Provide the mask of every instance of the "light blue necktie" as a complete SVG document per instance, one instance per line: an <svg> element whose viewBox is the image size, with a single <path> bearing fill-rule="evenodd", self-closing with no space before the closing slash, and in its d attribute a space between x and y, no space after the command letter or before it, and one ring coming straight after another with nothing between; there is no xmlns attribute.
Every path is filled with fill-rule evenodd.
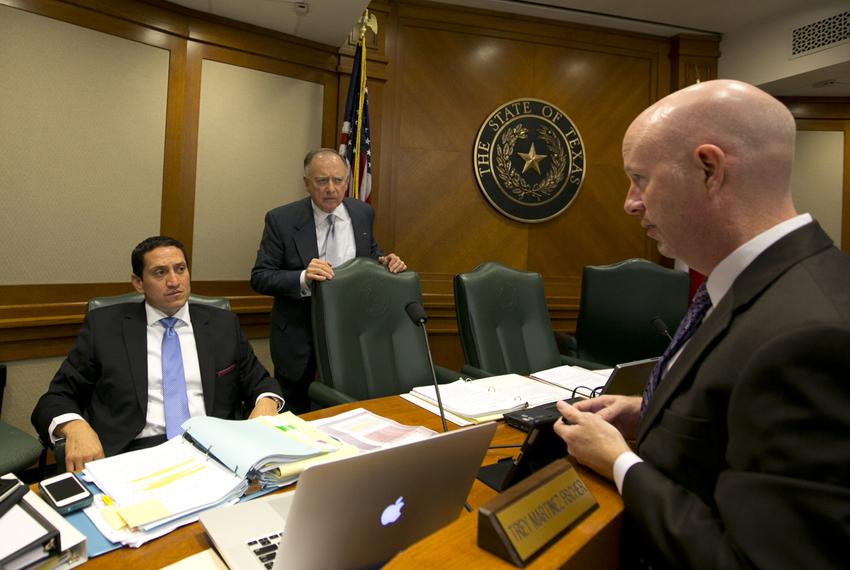
<svg viewBox="0 0 850 570"><path fill-rule="evenodd" d="M672 340L652 371L646 384L640 410L641 417L643 417L647 406L660 382L663 372L670 360L692 336L701 323L708 309L713 305L706 288L705 280L697 290L690 306L685 316L681 322Z"/></svg>
<svg viewBox="0 0 850 570"><path fill-rule="evenodd" d="M328 229L326 235L324 246L324 252L320 257L330 262L334 266L338 265L338 249L335 237L334 213L327 216L328 224Z"/></svg>
<svg viewBox="0 0 850 570"><path fill-rule="evenodd" d="M163 380L162 385L167 440L183 433L182 424L190 417L188 405L188 399L179 337L174 328L178 318L168 317L160 320L165 330L162 342L161 356Z"/></svg>

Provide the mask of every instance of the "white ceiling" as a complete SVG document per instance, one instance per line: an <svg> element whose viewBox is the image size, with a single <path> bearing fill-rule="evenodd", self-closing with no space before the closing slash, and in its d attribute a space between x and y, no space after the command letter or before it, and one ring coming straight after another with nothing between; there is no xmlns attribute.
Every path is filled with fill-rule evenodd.
<svg viewBox="0 0 850 570"><path fill-rule="evenodd" d="M798 11L801 6L800 0L630 0L442 0L442 3L527 15L665 36L681 33L702 33L727 34L755 26L760 22ZM370 0L170 0L180 5L333 46L342 46L351 30ZM850 61L765 85L775 95L850 96ZM835 4L835 0L805 0L806 8ZM825 87L811 87L817 83L828 83Z"/></svg>

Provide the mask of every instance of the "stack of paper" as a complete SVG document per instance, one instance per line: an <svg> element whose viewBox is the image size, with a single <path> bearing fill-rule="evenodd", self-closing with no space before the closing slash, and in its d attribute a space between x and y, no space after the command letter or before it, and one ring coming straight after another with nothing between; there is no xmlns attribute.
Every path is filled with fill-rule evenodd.
<svg viewBox="0 0 850 570"><path fill-rule="evenodd" d="M311 424L336 439L352 445L362 451L370 451L414 442L432 437L436 432L422 426L407 426L390 419L375 414L363 408L357 408L331 417L311 421Z"/></svg>
<svg viewBox="0 0 850 570"><path fill-rule="evenodd" d="M541 381L567 389L573 392L575 396L591 397L595 391L604 387L613 369L597 370L593 371L578 366L564 365L532 373L531 377Z"/></svg>
<svg viewBox="0 0 850 570"><path fill-rule="evenodd" d="M509 374L473 380L461 380L440 386L440 394L445 411L453 422L462 425L500 419L505 412L543 404L571 397L572 392L560 387L515 374ZM415 387L409 394L401 396L413 403L432 410L438 404L434 386Z"/></svg>
<svg viewBox="0 0 850 570"><path fill-rule="evenodd" d="M201 452L184 438L176 438L155 447L122 454L87 463L86 469L93 481L115 504L115 514L130 528L151 529L205 509L225 504L241 496L249 484L247 480Z"/></svg>

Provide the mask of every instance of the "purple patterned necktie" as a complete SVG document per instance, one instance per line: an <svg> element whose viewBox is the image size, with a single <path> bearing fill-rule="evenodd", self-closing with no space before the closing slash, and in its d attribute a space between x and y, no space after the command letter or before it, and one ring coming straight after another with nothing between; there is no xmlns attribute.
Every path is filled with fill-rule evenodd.
<svg viewBox="0 0 850 570"><path fill-rule="evenodd" d="M692 302L685 316L679 326L672 340L653 369L645 387L640 412L642 418L648 404L659 384L662 374L671 358L675 355L694 333L701 323L706 313L712 304L706 288L706 282L703 282L696 292Z"/></svg>
<svg viewBox="0 0 850 570"><path fill-rule="evenodd" d="M184 433L181 425L190 417L188 406L188 401L181 349L178 334L174 329L177 319L173 317L167 317L159 321L165 329L162 344L161 360L163 376L162 385L167 440Z"/></svg>

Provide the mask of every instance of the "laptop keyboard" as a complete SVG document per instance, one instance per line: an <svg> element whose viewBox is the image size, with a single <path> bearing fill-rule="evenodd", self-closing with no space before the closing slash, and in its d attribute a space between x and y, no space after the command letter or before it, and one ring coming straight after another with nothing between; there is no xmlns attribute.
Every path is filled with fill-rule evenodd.
<svg viewBox="0 0 850 570"><path fill-rule="evenodd" d="M271 570L274 563L274 559L277 554L282 533L279 532L251 540L247 544L258 560L267 570Z"/></svg>

